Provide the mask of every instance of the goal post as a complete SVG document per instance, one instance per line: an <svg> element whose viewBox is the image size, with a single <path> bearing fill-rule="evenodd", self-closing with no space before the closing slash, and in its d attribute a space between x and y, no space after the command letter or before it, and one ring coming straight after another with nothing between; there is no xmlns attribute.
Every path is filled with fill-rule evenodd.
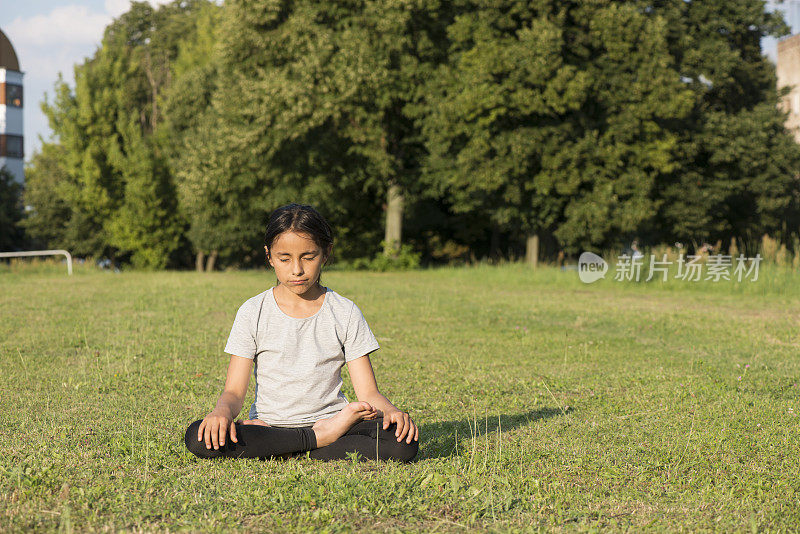
<svg viewBox="0 0 800 534"><path fill-rule="evenodd" d="M39 256L63 255L67 258L68 275L72 275L72 256L67 250L42 250L40 251L5 252L0 252L0 258L22 257Z"/></svg>

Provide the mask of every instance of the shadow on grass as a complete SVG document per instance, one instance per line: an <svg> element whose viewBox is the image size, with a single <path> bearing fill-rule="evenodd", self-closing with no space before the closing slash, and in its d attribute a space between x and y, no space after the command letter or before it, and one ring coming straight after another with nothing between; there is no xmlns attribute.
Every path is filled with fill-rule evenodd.
<svg viewBox="0 0 800 534"><path fill-rule="evenodd" d="M535 422L541 419L546 419L563 414L562 410L557 408L543 408L524 413L512 415L500 415L498 424L498 415L491 415L482 419L478 414L477 423L477 430L475 420L471 419L420 424L419 429L420 445L419 452L415 460L444 457L449 456L455 453L456 435L459 443L459 450L462 450L462 440L471 439L473 435L479 438L489 433L504 432ZM574 410L570 407L564 410L568 413Z"/></svg>

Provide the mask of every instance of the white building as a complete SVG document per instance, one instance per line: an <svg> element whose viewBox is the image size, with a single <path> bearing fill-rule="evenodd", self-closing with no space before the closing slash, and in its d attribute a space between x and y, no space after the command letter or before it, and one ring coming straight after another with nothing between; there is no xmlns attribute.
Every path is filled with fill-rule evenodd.
<svg viewBox="0 0 800 534"><path fill-rule="evenodd" d="M13 47L4 33L0 30L0 169L4 166L15 178L20 183L24 183L23 116L23 87L22 82L23 74L20 70L18 59Z"/></svg>
<svg viewBox="0 0 800 534"><path fill-rule="evenodd" d="M788 112L786 127L793 135L796 141L800 143L800 33L780 40L777 44L777 63L776 68L778 88L790 87L791 91L780 101L780 106L784 112Z"/></svg>

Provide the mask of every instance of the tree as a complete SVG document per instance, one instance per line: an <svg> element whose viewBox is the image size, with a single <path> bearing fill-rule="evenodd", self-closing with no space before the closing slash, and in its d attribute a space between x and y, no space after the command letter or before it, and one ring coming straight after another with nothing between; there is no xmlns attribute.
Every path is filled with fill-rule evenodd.
<svg viewBox="0 0 800 534"><path fill-rule="evenodd" d="M656 221L650 230L653 240L729 242L733 236L743 239L746 250L754 254L762 233L778 233L786 243L791 243L788 233L798 233L798 201L800 190L797 174L800 149L783 126L785 117L778 108L775 67L762 53L760 42L766 34L778 37L789 32L780 14L766 12L762 0L686 2L682 0L666 0L654 4L641 1L632 3L641 7L651 6L654 13L667 21L669 47L677 69L694 98L691 114L671 127L679 138L679 165L657 183L657 194L662 200Z"/></svg>
<svg viewBox="0 0 800 534"><path fill-rule="evenodd" d="M175 180L181 217L187 222L186 235L195 250L195 264L198 271L213 269L220 250L227 251L226 241L232 237L228 219L222 212L214 213L215 201L222 193L224 177L209 172L211 160L216 155L215 146L218 142L216 123L220 118L211 107L219 74L218 65L222 59L218 52L220 7L214 4L205 4L195 18L195 28L179 44L177 57L173 66L173 82L163 94L165 123L158 137L169 155L170 167Z"/></svg>
<svg viewBox="0 0 800 534"><path fill-rule="evenodd" d="M68 177L63 166L65 148L58 144L45 142L41 145L41 149L33 155L26 171L26 184L24 194L24 203L32 208L21 223L34 243L35 248L46 248L74 250L74 242L71 238L72 218L73 214L63 189L68 183Z"/></svg>
<svg viewBox="0 0 800 534"><path fill-rule="evenodd" d="M215 162L212 168L188 154L186 158L202 165L182 171L182 184L192 182L195 198L213 199L213 195L201 193L204 188L221 187L235 198L233 211L219 204L202 207L193 216L197 221L195 239L211 226L204 223L211 217L225 217L230 231L223 233L227 243L242 243L243 232L253 234L252 223L265 221L267 212L290 201L311 202L326 214L340 237L344 254L362 255L381 239L375 217L384 202L387 210L383 236L390 254L397 248L390 245L400 237L404 199L419 193L418 162L424 155L413 121L403 113L406 103L421 99L419 88L426 69L418 68L419 56L442 54L424 38L413 40L412 30L430 22L424 12L429 7L414 7L402 2L363 1L344 3L299 2L288 4L265 0L252 2L235 1L226 5L219 56L218 79L225 80L214 92L207 122L216 131L214 146L203 145L209 142L205 131L196 131L191 146L204 146L204 161ZM253 238L237 254L244 254L251 247L260 248Z"/></svg>
<svg viewBox="0 0 800 534"><path fill-rule="evenodd" d="M533 248L540 232L556 236L568 251L605 244L620 232L632 231L651 217L655 204L650 196L656 177L673 169L676 138L665 125L688 112L688 95L670 65L664 21L615 2L538 2L533 8L529 2L509 1L494 5L460 2L461 13L447 29L451 40L449 63L438 70L428 85L429 104L423 115L429 153L425 176L431 187L452 200L452 209L458 213L477 212L483 215L493 233L489 251L493 254L500 232L510 233Z"/></svg>
<svg viewBox="0 0 800 534"><path fill-rule="evenodd" d="M24 245L24 235L20 222L23 216L22 197L22 186L18 183L4 165L0 170L0 251L16 251Z"/></svg>
<svg viewBox="0 0 800 534"><path fill-rule="evenodd" d="M60 191L71 212L68 233L77 254L117 257L141 268L162 268L174 260L170 257L179 248L185 224L180 217L166 151L160 145L160 138L155 135L164 119L161 107L162 96L171 82L171 65L177 56L179 44L195 28L193 19L208 2L204 0L175 1L156 10L145 2L134 2L130 10L111 23L105 30L103 41L94 56L75 68L75 88L73 92L61 79L56 85L56 95L53 103L44 102L43 108L48 116L57 142L65 149L58 153L65 178Z"/></svg>

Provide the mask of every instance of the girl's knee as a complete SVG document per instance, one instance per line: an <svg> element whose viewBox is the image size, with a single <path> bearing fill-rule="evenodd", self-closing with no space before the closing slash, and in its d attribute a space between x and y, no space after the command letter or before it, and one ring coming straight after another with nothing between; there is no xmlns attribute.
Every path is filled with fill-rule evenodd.
<svg viewBox="0 0 800 534"><path fill-rule="evenodd" d="M185 433L184 440L186 446L188 450L197 456L204 458L210 458L220 454L222 451L206 448L205 442L201 440L198 440L198 431L199 427L202 422L202 418L190 424Z"/></svg>
<svg viewBox="0 0 800 534"><path fill-rule="evenodd" d="M417 440L412 440L411 443L407 443L404 441L400 444L401 446L398 452L398 459L403 462L406 463L410 462L417 456L418 452L419 445Z"/></svg>
<svg viewBox="0 0 800 534"><path fill-rule="evenodd" d="M396 427L396 423L392 423L389 427L381 432L381 436L388 445L388 458L392 458L407 463L414 459L418 452L419 444L417 440L413 440L408 444L405 437L401 442L397 442L397 438L395 435Z"/></svg>
<svg viewBox="0 0 800 534"><path fill-rule="evenodd" d="M411 462L417 455L419 445L417 440L412 440L410 444L404 440L401 442L397 442L395 438L388 441L385 459L394 459L404 463Z"/></svg>

